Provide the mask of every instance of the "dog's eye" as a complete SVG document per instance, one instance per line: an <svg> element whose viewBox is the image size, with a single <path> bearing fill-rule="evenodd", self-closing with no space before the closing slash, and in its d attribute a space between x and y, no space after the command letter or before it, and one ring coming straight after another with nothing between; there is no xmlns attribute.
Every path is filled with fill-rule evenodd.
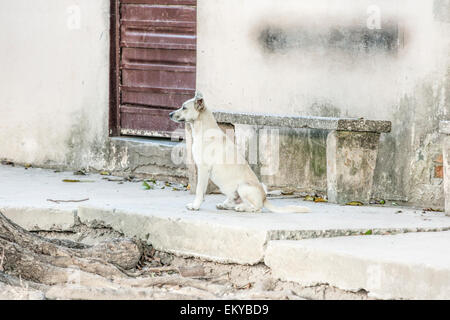
<svg viewBox="0 0 450 320"><path fill-rule="evenodd" d="M184 106L183 105L182 110L186 110L186 106Z"/></svg>

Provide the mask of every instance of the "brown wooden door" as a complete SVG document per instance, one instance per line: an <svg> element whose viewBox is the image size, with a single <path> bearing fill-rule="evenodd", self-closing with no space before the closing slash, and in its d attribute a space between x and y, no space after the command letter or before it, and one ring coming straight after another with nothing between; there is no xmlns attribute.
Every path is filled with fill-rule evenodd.
<svg viewBox="0 0 450 320"><path fill-rule="evenodd" d="M120 17L116 21L116 45L119 49L116 54L117 64L117 92L116 111L118 130L121 135L151 136L158 137L170 137L171 133L182 125L171 122L167 115L175 109L179 108L183 102L193 97L195 92L196 78L196 0L121 0L116 7Z"/></svg>

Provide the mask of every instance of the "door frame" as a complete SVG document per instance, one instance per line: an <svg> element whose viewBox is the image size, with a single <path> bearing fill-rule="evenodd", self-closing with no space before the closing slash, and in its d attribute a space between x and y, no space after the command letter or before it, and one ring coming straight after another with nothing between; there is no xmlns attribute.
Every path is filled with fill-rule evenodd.
<svg viewBox="0 0 450 320"><path fill-rule="evenodd" d="M109 136L112 137L122 136L121 127L121 122L120 105L121 99L120 95L121 75L121 71L120 66L121 60L120 32L121 28L120 23L120 8L122 0L110 0L110 46L109 91L109 108L108 131ZM197 10L198 1L195 1ZM198 22L197 20L196 28L198 28ZM140 0L136 0L138 4Z"/></svg>
<svg viewBox="0 0 450 320"><path fill-rule="evenodd" d="M120 115L119 104L120 98L119 96L120 92L119 88L120 82L120 70L119 66L120 60L120 40L118 35L120 34L120 0L110 0L110 65L109 88L109 136L120 136Z"/></svg>

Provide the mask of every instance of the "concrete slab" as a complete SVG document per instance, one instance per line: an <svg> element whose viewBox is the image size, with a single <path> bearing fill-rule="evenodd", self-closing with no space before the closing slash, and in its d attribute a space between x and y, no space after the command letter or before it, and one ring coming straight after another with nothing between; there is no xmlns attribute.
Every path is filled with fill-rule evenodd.
<svg viewBox="0 0 450 320"><path fill-rule="evenodd" d="M307 202L297 199L273 200L277 205L298 204L309 206L313 212L309 214L276 214L265 212L258 214L251 214L215 210L215 204L224 200L222 195L208 195L201 211L191 212L185 209L185 204L192 201L193 197L188 191L156 190L143 190L140 183L127 182L122 184L106 181L99 175L75 176L70 172L56 173L50 170L4 166L0 166L0 208L7 208L10 213L13 208L34 208L38 212L52 211L65 216L57 219L55 215L41 216L31 223L31 227L44 229L52 227L58 219L68 219L66 227L70 221L68 214L76 210L78 219L86 223L100 223L109 225L130 236L136 236L150 241L160 250L193 256L202 257L215 261L254 264L263 260L267 242L271 240L289 240L356 235L370 231L374 234L391 234L409 232L450 230L450 218L441 213L429 213L423 214L421 210L395 207L353 207ZM87 202L55 204L46 200L79 200L89 198ZM93 182L71 183L61 182L65 179L78 179ZM27 218L21 221L26 224Z"/></svg>
<svg viewBox="0 0 450 320"><path fill-rule="evenodd" d="M374 236L340 237L332 239L320 239L296 241L271 241L268 245L265 257L265 263L271 268L274 275L281 279L298 282L305 286L325 283L346 290L357 291L361 289L368 291L370 296L383 299L450 299L450 232L437 232L435 233L413 233L401 235L385 236Z"/></svg>
<svg viewBox="0 0 450 320"><path fill-rule="evenodd" d="M69 230L74 226L75 222L76 210L66 209L58 209L54 208L15 206L13 207L1 206L0 211L8 218L29 231L54 231Z"/></svg>
<svg viewBox="0 0 450 320"><path fill-rule="evenodd" d="M289 116L270 114L255 113L235 112L230 112L217 110L213 112L217 122L222 123L238 124L282 127L299 128L320 129L362 132L371 132L386 133L391 131L391 121L370 120L351 118L316 117L310 116Z"/></svg>

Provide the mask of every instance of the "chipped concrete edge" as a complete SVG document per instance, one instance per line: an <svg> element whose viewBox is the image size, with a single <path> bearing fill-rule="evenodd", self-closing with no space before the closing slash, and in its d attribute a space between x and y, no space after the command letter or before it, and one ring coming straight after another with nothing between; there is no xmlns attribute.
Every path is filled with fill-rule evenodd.
<svg viewBox="0 0 450 320"><path fill-rule="evenodd" d="M76 223L77 210L64 209L48 208L22 207L1 207L0 210L5 216L27 230L32 231L59 231L70 230Z"/></svg>
<svg viewBox="0 0 450 320"><path fill-rule="evenodd" d="M233 263L245 265L254 265L264 262L267 248L272 241L357 236L366 234L381 235L390 235L423 232L437 232L450 231L450 225L446 227L416 228L389 228L355 229L294 230L267 230L251 229L222 225L200 220L189 220L116 210L85 206L81 206L76 210L69 210L49 208L38 208L28 207L14 208L6 207L0 209L6 216L26 229L32 231L64 231L71 230L77 223L82 223L92 227L109 227L129 237L135 237L152 244L158 250L184 257L194 257L220 263Z"/></svg>
<svg viewBox="0 0 450 320"><path fill-rule="evenodd" d="M336 253L333 257L303 248L283 248L284 239L297 240L362 235L366 230L300 230L294 231L249 229L213 224L208 222L187 220L179 218L161 217L117 210L83 206L75 210L64 210L49 208L35 208L29 207L15 208L5 207L0 209L7 217L27 229L34 231L60 231L69 230L79 222L92 227L109 227L129 237L136 237L150 243L158 250L189 258L193 257L218 263L249 265L263 263L272 270L274 276L281 280L295 282L305 286L314 286L325 282L334 287L351 292L357 292L362 289L368 292L370 296L381 299L413 299L422 293L414 289L406 292L396 289L397 279L386 283L387 290L372 286L370 279L364 276L374 263L368 260L359 258L351 260L347 257L342 257L343 261L336 267ZM450 231L450 226L438 228L421 228L371 229L372 234L385 235L399 234L411 232L433 232ZM326 263L331 264L342 271L336 273L335 279L324 271L317 269L318 265ZM379 267L393 271L399 274L403 265L395 263ZM356 269L360 271L355 280L337 275L347 274L349 270ZM416 272L425 272L433 277L433 270L424 269ZM306 268L309 272L298 272ZM401 281L410 281L409 277Z"/></svg>
<svg viewBox="0 0 450 320"><path fill-rule="evenodd" d="M214 224L200 221L189 221L182 219L164 218L152 215L145 215L116 210L105 210L92 207L79 207L77 218L86 225L96 224L100 221L106 226L111 227L129 237L137 237L152 244L155 249L183 256L195 257L221 263L234 263L248 265L253 265L262 262L264 258L264 247L267 237L267 232L255 230L250 231L246 229Z"/></svg>
<svg viewBox="0 0 450 320"><path fill-rule="evenodd" d="M274 276L281 280L296 282L303 286L314 286L325 281L329 285L346 291L355 292L362 290L368 291L368 296L378 299L450 299L450 279L448 275L448 271L422 264L405 264L392 261L381 261L369 258L356 256L318 248L311 249L298 243L293 244L288 241L272 241L268 247L264 263L271 269Z"/></svg>

